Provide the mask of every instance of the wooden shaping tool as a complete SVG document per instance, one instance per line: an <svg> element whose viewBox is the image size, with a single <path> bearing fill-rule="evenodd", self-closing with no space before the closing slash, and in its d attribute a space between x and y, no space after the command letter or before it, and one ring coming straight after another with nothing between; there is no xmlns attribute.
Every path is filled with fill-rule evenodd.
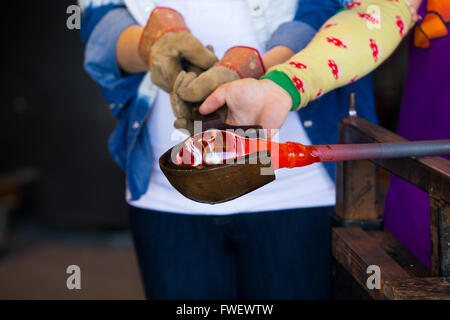
<svg viewBox="0 0 450 320"><path fill-rule="evenodd" d="M159 161L160 167L167 179L174 188L189 199L199 202L213 204L229 201L252 191L276 179L272 166L270 155L266 154L264 155L252 154L242 157L237 163L195 167L180 166L175 163L176 155L183 146L184 141L170 149L160 157ZM235 126L229 125L223 122L217 113L205 116L198 113L198 108L194 108L193 114L195 120L202 120L202 131L213 129L224 130L231 129L241 131L245 131L253 129L258 132L263 127L259 126ZM262 167L269 174L261 175Z"/></svg>

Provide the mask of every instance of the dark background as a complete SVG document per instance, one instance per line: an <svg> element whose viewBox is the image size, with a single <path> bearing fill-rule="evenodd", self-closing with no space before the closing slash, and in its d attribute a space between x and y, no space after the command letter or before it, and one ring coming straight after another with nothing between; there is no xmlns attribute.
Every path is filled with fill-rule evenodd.
<svg viewBox="0 0 450 320"><path fill-rule="evenodd" d="M108 155L107 139L115 123L99 90L83 69L84 45L77 30L66 29L67 7L77 2L64 0L28 1L5 1L2 6L1 31L2 48L1 60L0 157L0 299L143 299L143 292L131 237L127 229L128 221L124 197L125 177ZM68 290L66 284L68 266L74 264L81 268L81 290Z"/></svg>
<svg viewBox="0 0 450 320"><path fill-rule="evenodd" d="M2 6L1 31L2 48L1 52L0 165L0 299L138 299L143 297L132 241L128 229L127 213L124 198L125 176L108 155L107 138L116 125L97 86L83 70L84 45L77 30L68 30L66 26L66 7L77 2L66 0L28 1L5 1ZM394 131L400 102L406 59L405 46L375 73L377 106L381 124ZM68 291L65 285L66 267L74 263L81 267L83 276L83 291Z"/></svg>
<svg viewBox="0 0 450 320"><path fill-rule="evenodd" d="M0 160L0 174L14 172L23 167L34 168L36 175L35 201L30 205L27 215L45 223L57 226L92 228L124 227L127 223L124 195L124 176L109 156L107 148L107 139L115 124L95 83L91 80L82 67L84 50L83 43L77 30L66 29L66 8L76 1L48 1L6 1L3 6L3 16L1 20L2 48L1 71L2 105L0 109L0 141L2 148Z"/></svg>

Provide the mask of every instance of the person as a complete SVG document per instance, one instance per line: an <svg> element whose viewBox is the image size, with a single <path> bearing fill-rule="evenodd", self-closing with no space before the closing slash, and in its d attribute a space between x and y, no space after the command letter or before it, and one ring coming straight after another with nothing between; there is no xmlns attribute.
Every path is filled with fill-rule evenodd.
<svg viewBox="0 0 450 320"><path fill-rule="evenodd" d="M408 71L401 110L398 123L398 133L409 140L446 139L450 138L450 111L445 107L449 97L450 79L446 76L450 71L450 62L448 58L450 43L446 24L450 21L450 1L429 0L421 2L410 0L409 5L413 10L409 15L406 3L379 3L381 10L381 23L385 22L385 29L366 28L362 19L370 18L364 14L363 6L378 5L378 1L361 1L349 12L339 13L328 21L322 29L325 33L320 32L307 48L291 59L294 64L286 64L274 68L276 73L269 73L265 80L256 81L242 80L219 87L200 108L201 112L208 113L224 102L228 104L230 112L228 122L232 124L260 124L268 128L276 128L280 126L289 110L305 106L314 98L314 93L318 86L325 92L346 84L355 75L359 76L374 69L385 60L404 36L418 17L423 17L414 30L409 48ZM390 188L387 195L384 215L386 228L410 250L421 262L430 268L430 244L429 199L427 194L399 178L392 175ZM327 52L324 56L331 55L322 59L321 66L316 65L317 51ZM296 69L295 64L311 62L309 71ZM263 102L270 98L279 102L275 105ZM354 29L351 33L342 24L347 24ZM329 51L330 45L337 46L334 52ZM321 79L327 72L331 80ZM342 28L333 30L335 24L341 24ZM337 70L328 60L336 61ZM256 93L248 96L249 89ZM388 29L385 21L392 23ZM342 37L347 43L337 41ZM414 13L420 6L419 15ZM354 28L359 24L361 28Z"/></svg>
<svg viewBox="0 0 450 320"><path fill-rule="evenodd" d="M207 114L216 110L226 103L230 111L227 118L230 123L236 125L257 124L269 129L277 129L281 127L291 111L297 111L328 92L353 82L378 67L395 49L414 23L413 11L417 9L420 0L405 0L391 1L366 0L353 2L326 22L306 48L299 52L286 62L272 67L261 80L243 79L220 86L201 104L200 113ZM271 104L272 100L280 101L277 105ZM377 13L369 13L375 6Z"/></svg>
<svg viewBox="0 0 450 320"><path fill-rule="evenodd" d="M276 181L258 190L233 201L213 206L197 203L183 197L172 188L159 168L158 159L167 150L188 136L192 119L189 112L196 100L201 99L221 83L247 76L259 77L263 70L282 62L307 45L323 22L349 1L284 0L267 2L236 0L199 0L195 1L170 0L166 1L83 1L82 35L86 43L84 68L99 85L118 124L108 141L111 156L126 173L126 199L129 205L131 228L147 297L153 299L325 299L330 297L329 219L335 202L334 171L332 165L321 164L277 172ZM371 76L366 76L348 87L335 91L312 103L311 107L289 115L278 134L280 140L298 141L306 144L337 141L337 120L346 114L348 94L355 91L363 103L358 106L358 113L376 122ZM325 118L321 110L326 106L330 112ZM259 72L248 72L253 64ZM212 80L215 86L201 85ZM192 92L201 94L189 97ZM259 52L264 53L260 61Z"/></svg>

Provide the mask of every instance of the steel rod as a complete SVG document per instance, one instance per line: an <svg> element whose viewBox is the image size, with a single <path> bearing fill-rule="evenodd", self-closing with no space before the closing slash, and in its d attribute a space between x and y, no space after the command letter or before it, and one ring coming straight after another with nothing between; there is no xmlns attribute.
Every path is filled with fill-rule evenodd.
<svg viewBox="0 0 450 320"><path fill-rule="evenodd" d="M448 140L412 141L405 142L385 143L355 144L329 145L317 145L311 155L318 157L320 162L351 160L367 159L390 158L410 157L435 156L450 154L450 139Z"/></svg>

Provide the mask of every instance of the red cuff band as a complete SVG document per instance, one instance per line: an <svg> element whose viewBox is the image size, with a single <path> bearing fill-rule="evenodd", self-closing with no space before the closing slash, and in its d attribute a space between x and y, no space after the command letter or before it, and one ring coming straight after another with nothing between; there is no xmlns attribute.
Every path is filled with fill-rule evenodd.
<svg viewBox="0 0 450 320"><path fill-rule="evenodd" d="M265 74L265 70L263 62L258 50L250 47L241 46L237 46L231 48L226 52L224 56L216 65L224 66L236 72L240 78L254 78L258 79Z"/></svg>
<svg viewBox="0 0 450 320"><path fill-rule="evenodd" d="M175 10L165 7L156 7L152 12L142 34L139 45L139 52L143 60L147 63L149 62L150 49L161 37L168 33L182 30L190 32L185 23L181 14Z"/></svg>

